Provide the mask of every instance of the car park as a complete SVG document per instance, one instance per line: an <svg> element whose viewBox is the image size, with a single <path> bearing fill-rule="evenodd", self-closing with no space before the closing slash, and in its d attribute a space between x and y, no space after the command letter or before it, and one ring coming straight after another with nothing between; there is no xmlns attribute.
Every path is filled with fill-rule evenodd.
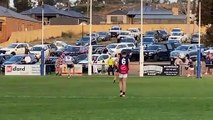
<svg viewBox="0 0 213 120"><path fill-rule="evenodd" d="M112 26L109 32L111 37L116 37L117 39L117 36L121 33L119 32L123 29L119 26Z"/></svg>
<svg viewBox="0 0 213 120"><path fill-rule="evenodd" d="M118 43L121 39L129 37L133 37L130 31L121 31L117 38L118 39Z"/></svg>
<svg viewBox="0 0 213 120"><path fill-rule="evenodd" d="M44 53L44 57L47 58L50 54L50 50L48 46L46 45L41 46L43 45L37 45L33 46L30 50L30 53L34 54L39 58L41 58L41 53L43 47Z"/></svg>
<svg viewBox="0 0 213 120"><path fill-rule="evenodd" d="M167 41L169 36L168 32L167 31L162 29L163 30L156 30L159 35L160 40L163 41Z"/></svg>
<svg viewBox="0 0 213 120"><path fill-rule="evenodd" d="M92 52L93 54L97 53L98 50L102 48L106 48L105 47L104 45L92 45Z"/></svg>
<svg viewBox="0 0 213 120"><path fill-rule="evenodd" d="M13 43L11 44L7 47L6 48L2 48L0 51L0 54L13 54L11 55L24 54L25 53L25 49L27 48L30 49L30 45L27 43Z"/></svg>
<svg viewBox="0 0 213 120"><path fill-rule="evenodd" d="M155 38L159 43L161 40L159 34L158 35L157 31L147 31L144 35L144 37L152 37Z"/></svg>
<svg viewBox="0 0 213 120"><path fill-rule="evenodd" d="M77 40L76 45L79 46L88 46L90 43L90 37L89 36L85 36L83 37L79 40ZM93 45L97 45L97 39L96 41L93 37L91 43Z"/></svg>
<svg viewBox="0 0 213 120"><path fill-rule="evenodd" d="M110 41L111 38L109 33L107 32L97 32L97 33L99 36L98 41Z"/></svg>
<svg viewBox="0 0 213 120"><path fill-rule="evenodd" d="M1 55L0 56L0 66L6 61L10 59L12 56L11 54L6 55L8 54L3 54Z"/></svg>

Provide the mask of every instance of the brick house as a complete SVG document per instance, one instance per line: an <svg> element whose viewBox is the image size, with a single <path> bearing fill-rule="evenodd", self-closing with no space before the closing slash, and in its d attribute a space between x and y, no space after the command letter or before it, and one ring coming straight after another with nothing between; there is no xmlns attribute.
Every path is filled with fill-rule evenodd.
<svg viewBox="0 0 213 120"><path fill-rule="evenodd" d="M0 43L6 42L10 37L13 31L14 32L23 31L27 31L39 29L41 28L41 23L38 21L34 19L24 15L22 15L11 10L7 8L0 6Z"/></svg>

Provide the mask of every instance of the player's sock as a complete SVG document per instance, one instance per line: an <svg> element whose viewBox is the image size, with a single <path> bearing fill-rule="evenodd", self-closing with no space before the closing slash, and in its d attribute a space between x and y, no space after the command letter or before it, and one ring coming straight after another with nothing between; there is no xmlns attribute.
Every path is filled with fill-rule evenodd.
<svg viewBox="0 0 213 120"><path fill-rule="evenodd" d="M125 97L126 95L125 91L124 93L123 91L122 97Z"/></svg>
<svg viewBox="0 0 213 120"><path fill-rule="evenodd" d="M120 93L120 97L122 97L123 93L121 89Z"/></svg>
<svg viewBox="0 0 213 120"><path fill-rule="evenodd" d="M113 83L117 82L115 81L117 80L113 80Z"/></svg>

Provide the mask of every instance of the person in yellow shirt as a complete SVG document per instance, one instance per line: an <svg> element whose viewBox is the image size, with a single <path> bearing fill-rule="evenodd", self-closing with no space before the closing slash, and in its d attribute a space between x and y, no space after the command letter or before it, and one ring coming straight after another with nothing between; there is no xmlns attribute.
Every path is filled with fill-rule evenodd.
<svg viewBox="0 0 213 120"><path fill-rule="evenodd" d="M109 76L111 71L113 76L114 76L114 59L113 61L112 57L110 57L107 62L108 68L108 74Z"/></svg>

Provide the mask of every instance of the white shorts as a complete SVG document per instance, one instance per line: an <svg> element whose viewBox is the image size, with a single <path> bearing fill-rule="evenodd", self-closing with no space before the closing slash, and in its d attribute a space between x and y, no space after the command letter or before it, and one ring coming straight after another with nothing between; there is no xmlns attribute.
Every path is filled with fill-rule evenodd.
<svg viewBox="0 0 213 120"><path fill-rule="evenodd" d="M125 78L123 79L127 78L128 74L120 74L119 72L119 78Z"/></svg>

